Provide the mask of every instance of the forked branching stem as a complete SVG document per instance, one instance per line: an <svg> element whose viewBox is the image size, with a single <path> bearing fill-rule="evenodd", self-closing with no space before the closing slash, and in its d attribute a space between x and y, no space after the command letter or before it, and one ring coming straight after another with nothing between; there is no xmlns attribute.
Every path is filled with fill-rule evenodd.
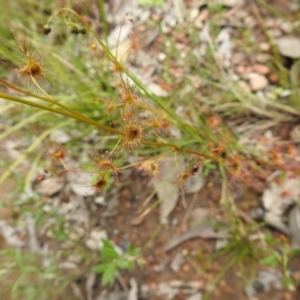
<svg viewBox="0 0 300 300"><path fill-rule="evenodd" d="M0 93L0 98L19 103L61 115L94 126L99 129L113 134L118 137L118 141L111 151L110 157L121 147L133 150L137 147L144 146L155 148L167 148L172 149L164 153L174 153L176 162L176 157L178 153L182 153L192 155L201 162L212 162L222 165L222 169L228 168L232 168L234 174L239 174L244 162L249 160L246 156L239 157L227 147L222 150L222 146L217 146L212 150L208 145L208 141L218 144L218 140L219 134L215 137L203 134L194 125L187 123L178 116L171 107L160 98L150 93L136 77L124 67L120 63L117 56L113 55L107 44L102 41L92 29L86 20L73 10L68 8L62 8L52 15L45 26L46 34L52 30L49 27L51 20L57 16L61 16L70 28L72 33L78 34L88 30L98 42L108 59L116 66L120 66L120 71L131 79L137 88L147 97L152 100L163 113L169 116L183 133L192 136L193 143L197 142L198 151L192 150L190 145L190 149L186 149L183 143L174 144L166 141L154 130L156 141L146 140L145 135L146 128L134 119L133 109L138 109L148 111L155 115L156 108L148 107L138 102L138 98L131 85L127 84L126 80L120 75L120 83L119 87L121 92L124 126L119 129L103 124L90 118L78 112L56 100L44 90L34 76L34 64L26 65L26 72L21 70L25 76L26 74L43 95L37 95L15 86L0 78L0 82L8 88L40 101L35 101L32 99L25 99L5 93ZM271 165L272 161L268 157L261 159L251 158L250 160L261 164ZM65 13L73 15L83 24L79 25L69 20ZM153 123L150 123L153 128L164 128L162 123L154 119ZM183 174L182 181L194 174L191 170ZM63 161L61 162L65 170L53 174L58 175L71 170L66 167ZM104 182L104 177L98 177L98 188ZM40 64L39 67L37 75L42 71ZM222 175L226 177L225 170ZM85 172L81 171L72 170L75 172ZM97 171L100 175L102 171Z"/></svg>
<svg viewBox="0 0 300 300"><path fill-rule="evenodd" d="M55 100L46 93L47 97L40 96L26 91L19 88L11 84L0 78L0 82L6 86L25 95L39 99L51 104L56 105L64 110L59 110L53 107L51 107L14 96L8 94L0 93L0 98L6 99L12 101L41 109L47 111L66 116L96 127L105 131L123 136L125 133L119 130L100 123L83 115L78 113L64 105ZM174 151L179 152L192 154L198 157L214 160L213 161L219 160L214 157L198 152L191 150L181 148L175 145L176 144L157 142L153 142L141 140L141 144L146 146L161 147L171 147ZM41 88L33 77L33 81L40 90Z"/></svg>

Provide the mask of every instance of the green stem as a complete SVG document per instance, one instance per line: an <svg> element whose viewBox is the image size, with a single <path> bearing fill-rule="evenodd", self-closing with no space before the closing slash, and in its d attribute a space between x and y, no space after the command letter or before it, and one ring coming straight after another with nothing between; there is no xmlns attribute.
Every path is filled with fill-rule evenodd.
<svg viewBox="0 0 300 300"><path fill-rule="evenodd" d="M191 154L208 159L215 161L219 161L219 158L218 158L195 151L181 148L175 145L170 143L152 142L142 141L142 143L143 145L161 147L169 147L173 148L176 152L188 153Z"/></svg>
<svg viewBox="0 0 300 300"><path fill-rule="evenodd" d="M102 0L98 0L99 12L103 29L104 39L105 37L106 43L107 45L108 29L108 25L107 21L106 16L104 5L104 1Z"/></svg>
<svg viewBox="0 0 300 300"><path fill-rule="evenodd" d="M122 67L115 56L111 52L108 47L102 40L98 38L97 34L93 31L87 22L78 14L74 11L70 9L66 8L62 8L53 15L48 19L48 25L52 18L53 18L60 14L64 11L68 12L76 16L87 28L98 42L110 60L115 64L121 67L124 72L140 89L145 95L151 99L160 107L171 117L175 120L181 125L183 129L192 134L197 136L198 140L202 142L204 138L201 138L200 134L197 129L190 125L185 123L169 108L167 106L160 98L152 94L150 94L140 81L130 72L125 68Z"/></svg>
<svg viewBox="0 0 300 300"><path fill-rule="evenodd" d="M64 105L55 100L48 95L48 97L45 97L34 94L21 89L14 86L10 84L4 80L0 78L0 82L12 89L31 97L37 98L51 104L57 105L58 106L69 112L68 116L72 117L71 114L72 114L74 118L83 122L90 124L107 131L118 134L122 135L124 134L120 131L102 124L95 121L83 115L78 113ZM35 103L27 101L27 106L28 105L35 106ZM18 98L19 100L26 101L22 99ZM35 79L33 83L36 83ZM48 106L44 106L42 107L46 107ZM59 113L57 109L57 113ZM12 100L15 101L17 100ZM54 112L56 111L51 111Z"/></svg>
<svg viewBox="0 0 300 300"><path fill-rule="evenodd" d="M6 99L9 100L27 105L51 112L69 117L94 126L103 130L113 133L121 135L123 135L123 132L119 130L110 127L97 122L89 118L87 118L79 114L71 112L62 111L51 107L36 103L23 99L6 94L0 93L0 98Z"/></svg>
<svg viewBox="0 0 300 300"><path fill-rule="evenodd" d="M211 285L210 289L205 293L203 299L206 300L208 299L211 293L214 289L215 287L221 279L227 272L230 269L238 262L239 258L237 257L233 257L224 267L219 274L215 277L213 281L210 285Z"/></svg>

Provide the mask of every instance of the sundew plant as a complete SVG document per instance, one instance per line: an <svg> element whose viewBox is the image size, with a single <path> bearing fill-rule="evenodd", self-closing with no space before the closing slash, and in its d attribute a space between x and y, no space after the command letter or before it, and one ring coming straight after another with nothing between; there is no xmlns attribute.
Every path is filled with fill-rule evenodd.
<svg viewBox="0 0 300 300"><path fill-rule="evenodd" d="M30 214L36 225L37 232L61 243L51 262L40 272L42 255L34 263L35 269L31 269L31 260L35 260L34 253L26 254L27 249L18 250L4 249L0 256L5 263L0 270L5 287L11 279L7 274L20 273L19 280L6 286L14 292L32 289L31 273L42 274L41 289L44 296L43 280L51 294L59 294L59 282L66 286L88 272L102 274L101 286L120 281L120 274L144 263L143 257L163 226L159 223L156 230L152 228L149 242L132 246L120 254L116 243L102 236L102 249L97 240L97 253L85 243L93 230L94 215L98 225L108 220L100 217L103 206L95 201L101 199L113 202L110 197L102 197L101 193L109 194L113 185L122 186L125 176L129 173L129 185L136 184L133 174L145 174L156 183L173 180L178 188L173 194L182 196L184 211L183 223L187 221L194 204L193 200L186 206L185 197L186 185L193 179L208 176L222 186L220 205L230 226L227 246L213 254L204 265L224 254L230 258L211 285L215 286L229 269L248 260L257 265L270 244L260 241L251 241L252 232L262 227L237 209L233 194L239 188L250 188L278 175L293 177L299 174L299 160L296 146L291 140L281 141L264 136L265 130L286 121L298 121L298 106L265 98L263 103L257 94L244 91L232 80L231 71L216 55L217 46L215 40L220 28L211 21L210 33L211 37L201 62L194 49L200 45L198 29L188 20L172 28L172 34L164 33L159 24L155 24L164 40L155 50L162 50L166 57L163 62L153 54L155 63L161 63L155 75L159 87L165 92L162 97L153 93L140 74L146 71L145 64L139 64L143 51L142 39L137 29L138 23L129 12L119 17L116 42L113 46L108 40L114 31L105 16L104 1L96 1L98 11L92 13L90 2L70 8L59 8L60 2L53 1L36 3L32 0L22 12L13 5L22 6L22 1L11 1L15 10L2 15L3 21L0 27L0 114L1 122L0 143L11 136L17 151L12 163L1 160L0 186L6 183L12 175L18 180L20 191L26 191L15 201L5 201L14 207L16 223L25 223L23 218ZM69 242L72 231L79 228L63 214L63 207L78 201L98 210L88 221L87 230L81 235L75 231L76 241L70 249L62 249L62 243ZM140 222L153 208L170 198L161 199L156 186L138 211L139 217L130 216L133 225L145 225ZM69 273L57 266L64 260L68 252L79 255L82 261ZM71 193L69 188L78 177L84 177L86 195ZM46 186L65 184L65 190L44 196ZM175 47L177 33L183 33L186 53ZM287 72L278 60L273 67L284 80ZM138 1L147 5L160 5L165 1ZM271 252L265 261L280 262ZM220 6L208 5L207 10L223 10ZM122 41L123 29L127 34L126 46ZM293 101L298 104L297 93L292 93ZM251 140L241 142L243 133ZM42 294L36 294L25 299L35 299ZM149 205L156 193L159 199ZM288 249L282 262L287 261ZM127 222L116 222L116 230L119 225ZM19 173L21 164L23 179ZM167 164L171 170L164 170ZM121 212L117 217L123 219Z"/></svg>
<svg viewBox="0 0 300 300"><path fill-rule="evenodd" d="M293 171L299 171L292 163L293 156L284 156L281 149L273 149L269 151L255 150L239 144L220 116L202 111L199 103L190 101L183 117L177 113L176 94L163 98L153 95L118 57L118 45L116 51L111 50L104 39L93 29L93 24L72 9L62 8L49 17L47 22L40 28L41 34L54 43L61 43L57 46L62 54L65 46L61 40L65 35L72 35L74 39L84 50L80 53L67 59L60 55L50 44L40 53L39 45L35 43L31 46L29 37L23 44L14 32L16 46L3 39L8 46L8 51L13 48L22 58L12 55L11 60L18 65L14 67L9 67L10 61L2 62L5 67L22 79L16 81L0 78L2 87L0 97L8 101L25 105L40 111L56 115L58 120L75 120L76 124L85 124L85 128L96 128L101 139L109 141L104 145L108 152L92 155L93 169L75 169L67 166L64 160L67 154L66 148L57 145L48 151L55 166L54 168L45 168L36 178L40 181L69 172L85 172L94 174L93 188L96 192L100 192L108 187L110 181L108 177L118 178L118 174L125 168L136 167L143 169L151 176L156 176L159 172L159 163L163 158L173 156L176 166L179 154L188 162L184 170L180 165L174 177L179 186L184 186L187 180L193 176L200 170L218 169L223 179L231 181L242 181L251 185L252 176L269 168ZM127 54L133 61L138 54L138 36L132 31ZM133 164L126 163L126 159L119 159L120 155L125 157L129 153L139 154L139 160ZM41 122L41 127L45 129L44 138L57 127L47 128L47 122ZM51 94L52 79L59 88ZM123 22L134 22L130 15L126 14ZM48 56L56 59L55 63L44 62ZM57 65L66 65L65 73L60 69L56 72ZM71 126L69 122L58 124L63 127L74 126L74 121ZM2 183L7 177L7 172L1 179ZM25 81L26 87L21 86ZM76 87L80 86L80 92Z"/></svg>

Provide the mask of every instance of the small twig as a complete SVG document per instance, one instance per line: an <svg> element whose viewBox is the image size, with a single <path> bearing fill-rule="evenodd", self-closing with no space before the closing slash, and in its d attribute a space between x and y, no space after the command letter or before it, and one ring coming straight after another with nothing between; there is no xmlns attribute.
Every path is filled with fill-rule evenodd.
<svg viewBox="0 0 300 300"><path fill-rule="evenodd" d="M117 279L124 291L128 291L128 288L120 272L118 271L117 270L115 275Z"/></svg>

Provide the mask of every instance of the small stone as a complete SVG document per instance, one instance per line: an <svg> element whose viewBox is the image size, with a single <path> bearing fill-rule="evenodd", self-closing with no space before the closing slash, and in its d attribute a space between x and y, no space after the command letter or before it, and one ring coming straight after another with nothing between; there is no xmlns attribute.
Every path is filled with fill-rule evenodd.
<svg viewBox="0 0 300 300"><path fill-rule="evenodd" d="M283 21L280 23L280 27L282 30L283 31L286 33L291 33L293 29L293 25L289 22Z"/></svg>
<svg viewBox="0 0 300 300"><path fill-rule="evenodd" d="M255 64L252 68L252 70L256 73L263 75L265 75L269 73L270 71L269 67L265 65L259 64Z"/></svg>
<svg viewBox="0 0 300 300"><path fill-rule="evenodd" d="M63 269L70 270L78 268L77 264L73 263L75 262L66 261L65 262L61 262L58 266L59 269Z"/></svg>
<svg viewBox="0 0 300 300"><path fill-rule="evenodd" d="M264 270L259 272L257 279L255 281L257 282L257 286L258 290L256 289L258 292L261 288L261 285L263 285L263 291L267 292L273 289L281 290L283 287L282 279L282 275L281 272L273 269L268 269L270 270Z"/></svg>
<svg viewBox="0 0 300 300"><path fill-rule="evenodd" d="M107 239L107 234L105 230L93 229L90 234L90 238L88 238L85 244L86 244L86 246L92 250L98 250L102 249L103 245L102 239Z"/></svg>
<svg viewBox="0 0 300 300"><path fill-rule="evenodd" d="M62 243L60 247L63 249L69 249L74 248L74 243L73 242L68 240L69 241L67 241L63 243Z"/></svg>
<svg viewBox="0 0 300 300"><path fill-rule="evenodd" d="M153 266L153 270L157 273L163 272L165 269L165 263L163 262L159 263L161 264L155 265Z"/></svg>
<svg viewBox="0 0 300 300"><path fill-rule="evenodd" d="M148 297L150 290L149 286L145 284L143 284L140 286L140 290L141 294L144 298L148 298Z"/></svg>
<svg viewBox="0 0 300 300"><path fill-rule="evenodd" d="M188 272L190 271L190 266L186 264L184 265L183 266L182 270L187 273Z"/></svg>
<svg viewBox="0 0 300 300"><path fill-rule="evenodd" d="M269 35L273 38L279 38L282 34L280 30L275 28L274 29L270 29L269 31Z"/></svg>
<svg viewBox="0 0 300 300"><path fill-rule="evenodd" d="M189 20L195 20L199 14L199 10L198 7L195 7L191 9L189 13Z"/></svg>
<svg viewBox="0 0 300 300"><path fill-rule="evenodd" d="M278 82L279 80L279 79L278 75L274 73L270 73L268 76L268 78L271 84L272 82L273 84Z"/></svg>
<svg viewBox="0 0 300 300"><path fill-rule="evenodd" d="M202 293L199 292L199 293L194 294L191 296L186 299L188 300L202 300Z"/></svg>
<svg viewBox="0 0 300 300"><path fill-rule="evenodd" d="M204 23L200 20L196 19L194 23L195 28L199 30L203 30L202 29L204 25Z"/></svg>
<svg viewBox="0 0 300 300"><path fill-rule="evenodd" d="M251 16L250 15L248 16L244 19L244 23L250 28L252 28L255 24L255 19Z"/></svg>
<svg viewBox="0 0 300 300"><path fill-rule="evenodd" d="M264 24L267 28L271 28L276 26L277 24L277 20L272 18L272 20L270 17L268 20L267 18L264 22Z"/></svg>
<svg viewBox="0 0 300 300"><path fill-rule="evenodd" d="M79 238L79 234L76 232L71 232L69 235L69 239L73 241L77 241Z"/></svg>
<svg viewBox="0 0 300 300"><path fill-rule="evenodd" d="M251 90L255 92L263 89L268 85L268 81L266 77L262 75L255 73L248 73L247 76Z"/></svg>
<svg viewBox="0 0 300 300"><path fill-rule="evenodd" d="M227 7L234 7L243 5L246 2L243 0L217 0L219 1L214 1L217 3L221 5L223 5Z"/></svg>
<svg viewBox="0 0 300 300"><path fill-rule="evenodd" d="M157 22L161 21L163 16L161 15L163 14L157 13L153 13L151 17L153 21Z"/></svg>
<svg viewBox="0 0 300 300"><path fill-rule="evenodd" d="M259 46L260 49L265 52L269 51L271 47L269 46L271 45L265 42L262 43L260 43Z"/></svg>
<svg viewBox="0 0 300 300"><path fill-rule="evenodd" d="M101 196L95 197L94 202L99 205L104 206L106 205L105 198L102 194Z"/></svg>
<svg viewBox="0 0 300 300"><path fill-rule="evenodd" d="M259 63L265 63L270 59L270 55L266 53L263 53L256 55L255 60Z"/></svg>
<svg viewBox="0 0 300 300"><path fill-rule="evenodd" d="M249 17L249 13L245 10L238 10L235 15L236 18L239 19L245 19L248 15Z"/></svg>
<svg viewBox="0 0 300 300"><path fill-rule="evenodd" d="M160 61L164 61L166 59L167 55L165 53L161 52L158 54L158 60Z"/></svg>
<svg viewBox="0 0 300 300"><path fill-rule="evenodd" d="M97 241L93 239L88 239L85 244L89 249L94 250L98 250L98 241Z"/></svg>
<svg viewBox="0 0 300 300"><path fill-rule="evenodd" d="M289 6L290 10L295 11L300 10L300 3L297 3L296 1L294 2L289 4Z"/></svg>
<svg viewBox="0 0 300 300"><path fill-rule="evenodd" d="M260 281L256 280L253 282L253 287L257 293L260 293L264 291L264 286Z"/></svg>
<svg viewBox="0 0 300 300"><path fill-rule="evenodd" d="M282 37L275 40L276 45L280 54L287 57L293 58L295 59L300 58L300 39L295 37L289 36L284 36L286 37Z"/></svg>
<svg viewBox="0 0 300 300"><path fill-rule="evenodd" d="M250 212L250 216L255 220L258 220L259 221L263 220L265 215L265 211L264 209L260 207L255 207L257 208L253 208Z"/></svg>
<svg viewBox="0 0 300 300"><path fill-rule="evenodd" d="M237 53L233 56L232 56L231 60L231 64L234 65L240 65L243 61L244 59L245 61L245 55L242 53L239 52Z"/></svg>
<svg viewBox="0 0 300 300"><path fill-rule="evenodd" d="M244 66L239 66L236 70L237 73L241 75L245 73L246 69Z"/></svg>

